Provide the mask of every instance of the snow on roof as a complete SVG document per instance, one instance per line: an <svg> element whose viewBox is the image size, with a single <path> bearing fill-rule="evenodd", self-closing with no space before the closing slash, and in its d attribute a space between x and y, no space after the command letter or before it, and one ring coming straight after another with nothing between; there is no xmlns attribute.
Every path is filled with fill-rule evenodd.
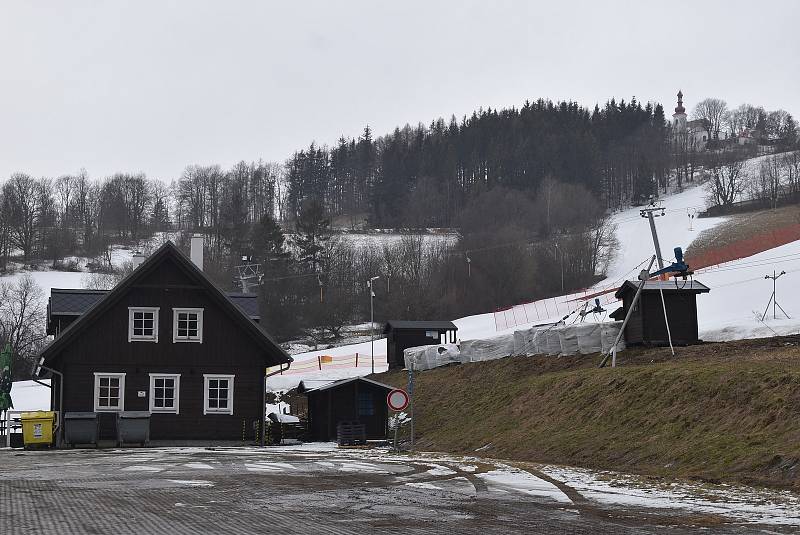
<svg viewBox="0 0 800 535"><path fill-rule="evenodd" d="M419 321L397 320L391 320L386 323L384 330L385 333L393 329L418 329L441 330L457 330L456 325L451 321Z"/></svg>
<svg viewBox="0 0 800 535"><path fill-rule="evenodd" d="M643 291L647 291L662 290L666 292L673 291L678 291L700 293L705 293L710 292L710 288L695 280L684 280L674 280L663 281L659 280L648 280L643 287ZM618 298L631 289L635 291L638 287L639 281L626 280L615 294Z"/></svg>
<svg viewBox="0 0 800 535"><path fill-rule="evenodd" d="M95 304L108 294L109 290L78 289L52 288L50 299L50 315L81 315L87 311ZM233 292L226 292L226 296L248 316L252 319L258 319L260 315L257 294L245 294Z"/></svg>
<svg viewBox="0 0 800 535"><path fill-rule="evenodd" d="M298 392L303 393L322 391L337 387L355 381L363 381L388 390L393 390L395 387L369 379L362 377L352 377L349 378L333 381L318 387L310 388L306 388L305 381L301 381L298 387Z"/></svg>
<svg viewBox="0 0 800 535"><path fill-rule="evenodd" d="M268 415L270 419L279 423L299 423L300 419L295 415L285 414L277 412L273 412Z"/></svg>

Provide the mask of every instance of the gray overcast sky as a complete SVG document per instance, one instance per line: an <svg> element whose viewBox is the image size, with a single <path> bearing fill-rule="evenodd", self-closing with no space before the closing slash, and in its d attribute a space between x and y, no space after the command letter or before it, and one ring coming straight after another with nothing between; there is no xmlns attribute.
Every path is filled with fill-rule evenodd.
<svg viewBox="0 0 800 535"><path fill-rule="evenodd" d="M312 1L280 2L254 1L0 1L0 180L19 170L38 176L56 176L86 168L91 176L104 176L117 171L145 171L149 176L169 180L177 177L188 163L228 165L240 160L282 160L312 141L333 144L340 135L357 136L366 123L380 136L397 125L466 114L479 107L519 106L527 98L573 99L589 107L613 96L662 102L671 114L677 89L683 88L688 109L705 96L719 96L734 106L744 102L785 109L800 117L800 1L604 2L549 1Z"/></svg>

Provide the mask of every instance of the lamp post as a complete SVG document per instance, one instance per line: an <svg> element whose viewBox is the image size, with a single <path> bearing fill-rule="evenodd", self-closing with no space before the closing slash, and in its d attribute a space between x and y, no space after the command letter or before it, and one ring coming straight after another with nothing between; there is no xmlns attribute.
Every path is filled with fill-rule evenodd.
<svg viewBox="0 0 800 535"><path fill-rule="evenodd" d="M376 276L370 278L367 282L367 287L369 288L370 298L370 319L371 341L371 373L374 374L375 373L374 362L374 309L373 302L375 295L373 288L373 282L381 277Z"/></svg>

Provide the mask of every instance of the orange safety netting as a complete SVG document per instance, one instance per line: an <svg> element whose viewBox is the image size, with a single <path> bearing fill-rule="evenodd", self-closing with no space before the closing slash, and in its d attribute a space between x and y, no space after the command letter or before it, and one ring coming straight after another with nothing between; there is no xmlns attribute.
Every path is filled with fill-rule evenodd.
<svg viewBox="0 0 800 535"><path fill-rule="evenodd" d="M288 375L317 372L331 369L364 368L371 368L372 364L372 360L371 355L355 353L356 354L335 356L327 355L321 355L300 361L296 361L292 363L291 367L280 372L279 375ZM376 366L387 366L387 359L386 355L375 355L374 360ZM269 373L279 371L278 367L268 369Z"/></svg>
<svg viewBox="0 0 800 535"><path fill-rule="evenodd" d="M800 240L800 224L793 224L788 226L763 232L758 234L709 251L698 254L687 255L687 262L692 270L695 270L728 262L751 256L795 241Z"/></svg>

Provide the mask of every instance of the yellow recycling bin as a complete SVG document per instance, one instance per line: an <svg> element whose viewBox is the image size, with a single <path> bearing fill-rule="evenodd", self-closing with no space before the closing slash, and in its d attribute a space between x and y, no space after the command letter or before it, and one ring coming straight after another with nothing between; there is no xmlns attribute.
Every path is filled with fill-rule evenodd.
<svg viewBox="0 0 800 535"><path fill-rule="evenodd" d="M25 412L20 415L23 431L23 441L25 446L42 444L49 445L53 444L53 434L55 419L55 412L47 411L37 411L33 412Z"/></svg>

